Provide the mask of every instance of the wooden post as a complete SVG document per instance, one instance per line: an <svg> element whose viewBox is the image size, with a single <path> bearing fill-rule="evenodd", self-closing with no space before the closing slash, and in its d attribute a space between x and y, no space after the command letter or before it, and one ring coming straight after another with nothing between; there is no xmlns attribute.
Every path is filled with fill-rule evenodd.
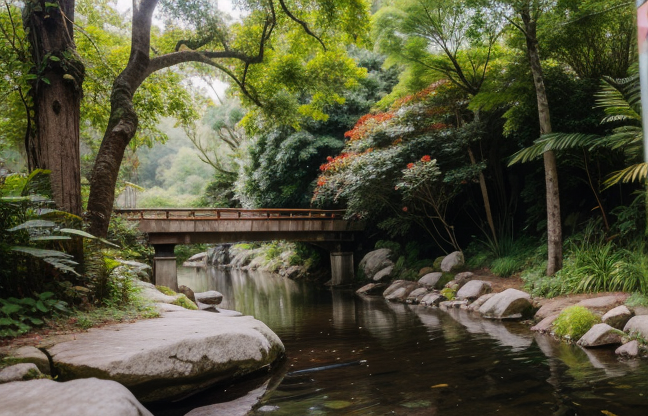
<svg viewBox="0 0 648 416"><path fill-rule="evenodd" d="M354 265L353 252L331 252L330 255L332 279L332 285L335 286L348 285L352 283L354 276Z"/></svg>
<svg viewBox="0 0 648 416"><path fill-rule="evenodd" d="M156 244L154 246L155 252L153 264L154 284L168 287L174 291L178 291L177 274L176 257L174 252L175 244Z"/></svg>

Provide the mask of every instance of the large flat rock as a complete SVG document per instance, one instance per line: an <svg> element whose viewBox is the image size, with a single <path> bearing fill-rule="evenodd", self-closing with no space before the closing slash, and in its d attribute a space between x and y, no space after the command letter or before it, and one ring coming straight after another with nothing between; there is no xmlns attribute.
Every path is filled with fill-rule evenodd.
<svg viewBox="0 0 648 416"><path fill-rule="evenodd" d="M44 415L53 416L86 416L90 415L105 416L153 416L150 412L140 404L130 391L117 382L93 378L71 381L62 383L44 379L9 383L0 386L0 416L40 416Z"/></svg>
<svg viewBox="0 0 648 416"><path fill-rule="evenodd" d="M147 402L173 399L194 390L206 387L216 382L251 373L270 364L283 354L284 347L278 336L264 324L250 316L234 317L203 311L178 310L174 308L164 312L161 318L138 321L134 323L107 326L76 335L76 340L60 343L49 349L55 368L59 371L61 380L95 377L117 381L130 389L140 401Z"/></svg>

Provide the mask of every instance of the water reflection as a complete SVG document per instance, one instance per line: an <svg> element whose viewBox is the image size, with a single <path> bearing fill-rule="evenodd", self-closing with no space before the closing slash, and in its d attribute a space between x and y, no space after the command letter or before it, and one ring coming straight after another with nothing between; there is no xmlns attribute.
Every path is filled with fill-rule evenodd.
<svg viewBox="0 0 648 416"><path fill-rule="evenodd" d="M546 336L532 334L521 324L483 320L459 309L447 313L434 309L385 302L381 297L360 298L348 291L335 291L256 272L220 271L213 269L207 272L181 270L179 274L180 283L198 290L216 289L224 295L223 307L235 309L264 321L280 336L287 350L285 368L274 376L268 391L248 415L386 415L492 415L601 415L603 410L621 416L645 415L648 408L648 366L642 361L619 362L608 350L587 350L557 342ZM336 363L353 362L366 359L367 365L335 367ZM286 376L296 371L324 366L326 370Z"/></svg>

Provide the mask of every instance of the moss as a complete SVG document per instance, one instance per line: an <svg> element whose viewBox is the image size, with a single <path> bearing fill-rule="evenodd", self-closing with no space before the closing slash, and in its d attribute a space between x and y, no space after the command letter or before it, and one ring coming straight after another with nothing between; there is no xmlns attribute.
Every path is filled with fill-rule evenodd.
<svg viewBox="0 0 648 416"><path fill-rule="evenodd" d="M438 272L442 271L441 270L441 264L445 256L440 256L435 259L433 265L433 269Z"/></svg>
<svg viewBox="0 0 648 416"><path fill-rule="evenodd" d="M563 310L556 319L553 324L554 333L558 336L573 340L578 340L594 325L601 321L598 316L583 306L574 305Z"/></svg>
<svg viewBox="0 0 648 416"><path fill-rule="evenodd" d="M454 279L455 275L451 273L444 272L441 278L440 278L435 286L435 289L439 290L444 288L446 284Z"/></svg>
<svg viewBox="0 0 648 416"><path fill-rule="evenodd" d="M178 297L172 304L183 307L183 308L191 310L198 310L198 306L183 294L180 294Z"/></svg>
<svg viewBox="0 0 648 416"><path fill-rule="evenodd" d="M445 288L440 291L440 294L446 298L448 300L453 300L455 299L456 291L455 289L449 288Z"/></svg>
<svg viewBox="0 0 648 416"><path fill-rule="evenodd" d="M433 267L424 267L422 268L421 268L418 274L419 279L420 278L427 274L431 273L435 271Z"/></svg>
<svg viewBox="0 0 648 416"><path fill-rule="evenodd" d="M177 293L168 287L160 285L157 285L156 288L161 292L166 295L171 296L175 296L176 294Z"/></svg>
<svg viewBox="0 0 648 416"><path fill-rule="evenodd" d="M52 379L52 377L48 375L42 374L39 370L35 369L31 369L23 376L23 380L25 381L37 379Z"/></svg>

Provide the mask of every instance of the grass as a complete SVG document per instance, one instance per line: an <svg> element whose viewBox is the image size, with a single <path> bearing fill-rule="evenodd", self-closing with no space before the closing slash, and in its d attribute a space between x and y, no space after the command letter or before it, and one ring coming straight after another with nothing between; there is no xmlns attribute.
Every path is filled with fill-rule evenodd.
<svg viewBox="0 0 648 416"><path fill-rule="evenodd" d="M648 307L648 296L638 292L633 292L628 298L625 303L627 306L632 307Z"/></svg>

